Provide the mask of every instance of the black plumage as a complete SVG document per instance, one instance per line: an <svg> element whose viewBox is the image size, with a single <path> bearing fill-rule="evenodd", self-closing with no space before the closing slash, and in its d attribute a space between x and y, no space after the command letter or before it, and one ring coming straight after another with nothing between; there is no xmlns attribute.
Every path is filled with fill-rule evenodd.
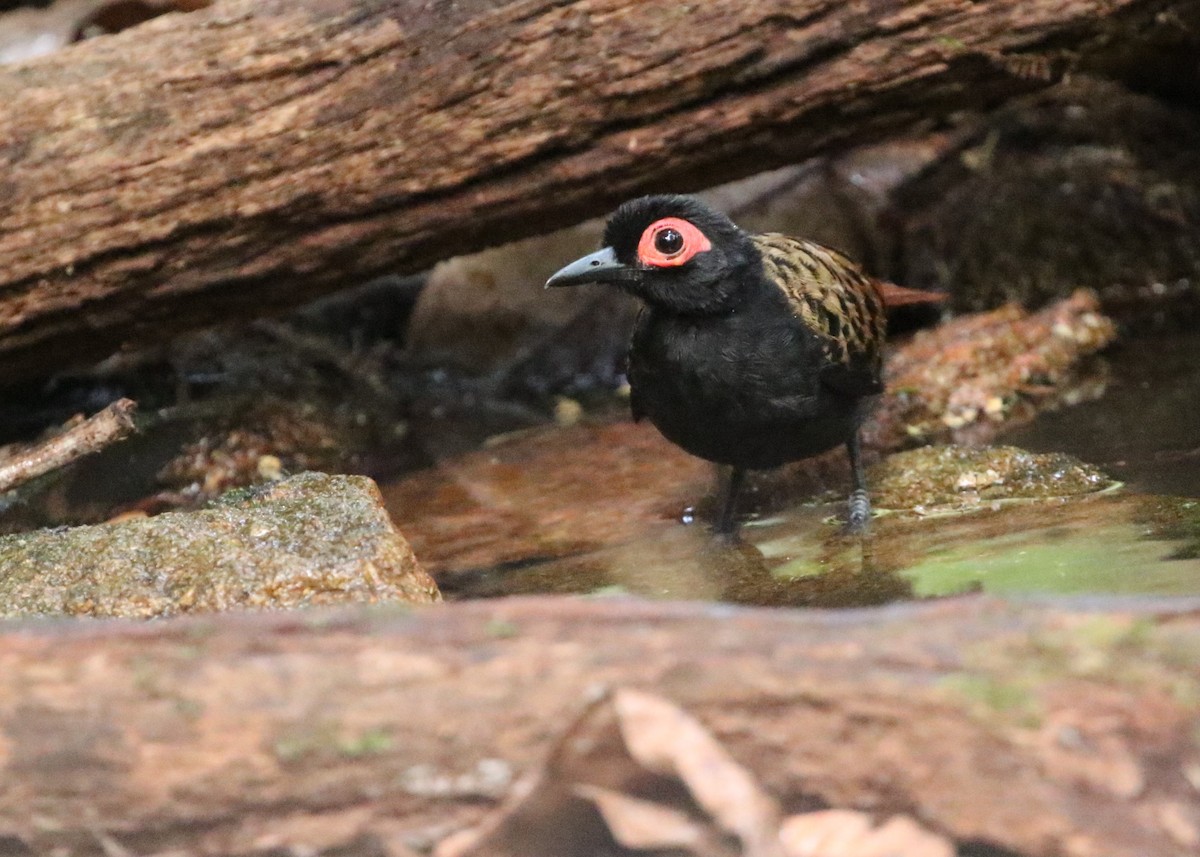
<svg viewBox="0 0 1200 857"><path fill-rule="evenodd" d="M815 243L778 234L749 234L693 196L660 196L638 198L621 205L607 223L603 249L565 267L548 281L547 286L610 282L641 298L645 305L632 335L628 368L634 419L649 418L664 436L693 455L733 467L717 526L719 532L732 535L737 494L746 469L771 468L846 444L850 455L853 481L849 526L862 529L870 515L859 450L859 427L867 398L881 391L881 356L886 320L881 286L845 257Z"/></svg>

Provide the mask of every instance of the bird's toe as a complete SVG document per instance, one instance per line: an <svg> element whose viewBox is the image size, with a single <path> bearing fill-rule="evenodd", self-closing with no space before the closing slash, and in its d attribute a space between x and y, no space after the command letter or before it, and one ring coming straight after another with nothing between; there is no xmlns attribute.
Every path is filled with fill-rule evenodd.
<svg viewBox="0 0 1200 857"><path fill-rule="evenodd" d="M862 489L856 489L850 496L848 506L848 515L847 530L851 533L861 533L867 528L871 515L871 507L869 497L866 491Z"/></svg>

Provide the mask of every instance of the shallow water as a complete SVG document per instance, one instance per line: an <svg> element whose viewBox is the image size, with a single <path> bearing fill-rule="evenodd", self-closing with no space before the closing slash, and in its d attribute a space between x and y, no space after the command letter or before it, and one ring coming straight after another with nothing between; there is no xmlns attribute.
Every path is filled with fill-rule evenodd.
<svg viewBox="0 0 1200 857"><path fill-rule="evenodd" d="M843 505L784 502L782 510L745 524L742 543L734 548L714 540L701 520L685 526L679 512L712 491L707 474L641 435L620 427L569 440L529 442L521 454L498 449L491 464L521 499L505 508L504 526L521 537L504 539L469 557L449 555L444 580L450 597L486 597L525 592L634 593L648 597L709 599L761 604L851 606L980 590L1013 594L1200 594L1200 500L1200 404L1200 334L1131 342L1112 354L1104 396L1040 416L1034 423L1003 435L1002 441L1037 451L1071 453L1126 483L1079 499L983 504L975 510L917 515L912 512L880 510L867 540L841 536L836 520ZM500 484L473 464L457 472L456 488L463 496L492 497ZM489 517L462 518L480 544L488 540ZM641 476L617 486L602 484L620 460L626 472ZM843 476L837 467L822 488L840 491ZM556 444L564 448L548 455L530 451ZM624 457L613 446L642 449ZM495 564L481 560L489 554L504 558Z"/></svg>
<svg viewBox="0 0 1200 857"><path fill-rule="evenodd" d="M1200 595L1200 502L1184 499L1161 499L1115 490L1102 495L1067 501L1017 503L974 511L927 515L881 510L866 538L844 536L835 517L841 504L802 507L743 526L741 543L731 546L713 537L703 525L662 524L642 537L618 546L553 560L519 563L458 577L458 598L533 592L629 593L649 597L718 600L769 605L860 606L897 600L981 591L1011 594L1123 594Z"/></svg>
<svg viewBox="0 0 1200 857"><path fill-rule="evenodd" d="M1041 415L1033 424L1005 435L1004 441L1033 451L1063 451L1097 465L1135 490L1200 498L1200 333L1130 340L1108 355L1109 379L1102 398Z"/></svg>

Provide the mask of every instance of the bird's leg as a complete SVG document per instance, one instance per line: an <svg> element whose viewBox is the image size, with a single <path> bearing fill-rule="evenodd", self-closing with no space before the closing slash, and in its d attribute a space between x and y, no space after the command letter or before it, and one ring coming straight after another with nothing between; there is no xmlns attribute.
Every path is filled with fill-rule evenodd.
<svg viewBox="0 0 1200 857"><path fill-rule="evenodd" d="M853 489L850 495L848 505L849 509L848 530L855 533L865 530L871 515L871 508L861 461L861 451L859 431L856 427L847 444L852 473Z"/></svg>
<svg viewBox="0 0 1200 857"><path fill-rule="evenodd" d="M729 538L733 537L736 531L736 523L734 517L737 499L744 480L745 470L735 466L729 470L728 480L724 480L724 488L719 517L715 530L718 535Z"/></svg>

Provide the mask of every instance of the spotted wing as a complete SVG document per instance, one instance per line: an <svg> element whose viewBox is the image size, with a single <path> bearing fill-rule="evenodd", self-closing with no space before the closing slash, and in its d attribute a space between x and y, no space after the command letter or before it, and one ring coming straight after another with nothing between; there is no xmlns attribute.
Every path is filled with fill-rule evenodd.
<svg viewBox="0 0 1200 857"><path fill-rule="evenodd" d="M821 376L826 385L853 395L867 395L881 391L882 348L886 332L886 318L882 294L878 282L864 273L855 263L838 253L815 243L774 233L750 236L761 255L767 279L782 291L799 320L825 343L830 363Z"/></svg>

